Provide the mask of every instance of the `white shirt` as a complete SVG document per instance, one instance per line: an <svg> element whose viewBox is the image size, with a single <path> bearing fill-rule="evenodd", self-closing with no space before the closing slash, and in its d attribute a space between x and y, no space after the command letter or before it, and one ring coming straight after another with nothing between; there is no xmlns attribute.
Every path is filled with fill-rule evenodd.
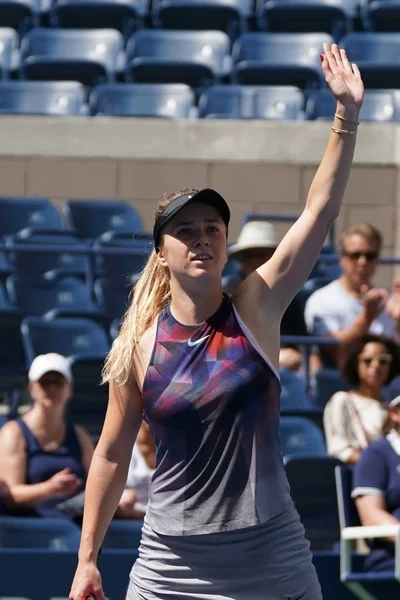
<svg viewBox="0 0 400 600"><path fill-rule="evenodd" d="M315 335L324 335L336 331L342 331L350 327L361 314L363 310L363 306L362 301L348 293L343 287L338 278L327 285L321 288L312 294L306 302L305 311L305 320L309 333ZM397 331L395 323L386 311L382 311L380 315L372 322L368 332L378 335L383 335L393 338L397 338Z"/></svg>
<svg viewBox="0 0 400 600"><path fill-rule="evenodd" d="M137 500L134 507L145 512L149 499L149 491L151 479L155 470L149 467L140 450L137 444L135 442L131 457L126 485L126 488L133 488L135 491L137 496Z"/></svg>
<svg viewBox="0 0 400 600"><path fill-rule="evenodd" d="M326 405L323 418L328 454L337 457L345 463L355 450L361 450L382 437L382 428L388 413L385 405L376 400L365 397L353 392L343 392L334 393Z"/></svg>

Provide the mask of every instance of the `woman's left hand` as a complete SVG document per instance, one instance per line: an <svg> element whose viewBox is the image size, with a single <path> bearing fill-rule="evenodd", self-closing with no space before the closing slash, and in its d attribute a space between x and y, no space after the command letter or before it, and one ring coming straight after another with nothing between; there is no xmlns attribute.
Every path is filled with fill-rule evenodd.
<svg viewBox="0 0 400 600"><path fill-rule="evenodd" d="M364 96L364 87L359 69L355 63L350 64L345 50L338 48L337 44L330 45L324 43L324 53L321 57L322 61L322 70L327 84L331 90L337 102L341 103L344 107L360 109L362 105Z"/></svg>

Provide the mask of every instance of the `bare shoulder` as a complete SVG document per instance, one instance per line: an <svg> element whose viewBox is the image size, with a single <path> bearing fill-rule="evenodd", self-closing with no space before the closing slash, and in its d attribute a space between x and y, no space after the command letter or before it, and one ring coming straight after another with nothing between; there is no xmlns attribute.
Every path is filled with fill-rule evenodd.
<svg viewBox="0 0 400 600"><path fill-rule="evenodd" d="M20 427L16 421L12 420L3 425L0 430L0 450L4 450L16 452L24 450L25 446L25 442L23 434Z"/></svg>

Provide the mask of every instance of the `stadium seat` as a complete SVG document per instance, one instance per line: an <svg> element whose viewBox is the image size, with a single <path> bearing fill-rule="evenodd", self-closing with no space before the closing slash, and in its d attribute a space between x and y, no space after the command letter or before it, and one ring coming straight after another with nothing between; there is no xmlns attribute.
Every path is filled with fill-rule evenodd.
<svg viewBox="0 0 400 600"><path fill-rule="evenodd" d="M107 232L112 231L120 233L127 233L134 234L141 233L144 227L141 217L137 210L129 203L117 200L104 200L100 201L92 200L66 200L63 205L63 211L67 225L71 229L77 231L83 238L94 239Z"/></svg>
<svg viewBox="0 0 400 600"><path fill-rule="evenodd" d="M16 31L21 37L28 29L39 26L40 8L40 3L33 0L2 0L0 3L0 27L8 27Z"/></svg>
<svg viewBox="0 0 400 600"><path fill-rule="evenodd" d="M310 408L311 404L310 400L306 392L305 382L302 376L285 368L281 368L279 372L281 381L281 410Z"/></svg>
<svg viewBox="0 0 400 600"><path fill-rule="evenodd" d="M19 65L19 38L17 33L15 30L8 27L0 27L0 79L9 79L12 73L18 69Z"/></svg>
<svg viewBox="0 0 400 600"><path fill-rule="evenodd" d="M28 81L8 81L4 82L0 82L0 114L28 114L37 115L78 116L86 113L85 92L83 85L77 82L50 82Z"/></svg>
<svg viewBox="0 0 400 600"><path fill-rule="evenodd" d="M97 277L115 278L116 277L130 277L141 272L153 247L152 242L146 237L142 239L131 235L120 235L112 238L100 237L93 245L93 249L95 253L95 272Z"/></svg>
<svg viewBox="0 0 400 600"><path fill-rule="evenodd" d="M317 371L314 375L314 379L313 400L316 406L318 406L323 409L331 397L338 391L346 391L350 389L350 385L341 375L337 368L332 368L326 367Z"/></svg>
<svg viewBox="0 0 400 600"><path fill-rule="evenodd" d="M1 550L12 548L37 549L50 549L54 551L71 550L78 551L80 540L80 528L64 518L40 518L30 517L0 516L0 546Z"/></svg>
<svg viewBox="0 0 400 600"><path fill-rule="evenodd" d="M127 549L137 551L139 547L141 536L141 532L143 524L141 521L132 521L124 519L122 520L112 519L105 535L102 547L104 549Z"/></svg>
<svg viewBox="0 0 400 600"><path fill-rule="evenodd" d="M398 90L373 90L369 89L365 91L363 105L360 112L360 120L364 122L368 121L391 122L400 120L400 96ZM322 120L332 120L335 109L335 102L331 92L327 89L323 89L316 93L309 102L313 104L311 111L312 118Z"/></svg>
<svg viewBox="0 0 400 600"><path fill-rule="evenodd" d="M137 84L119 83L99 85L93 90L90 96L90 111L92 115L97 115L158 118L183 119L196 116L194 94L190 87L184 84Z"/></svg>
<svg viewBox="0 0 400 600"><path fill-rule="evenodd" d="M144 23L144 19L147 13L148 4L147 0L56 0L52 5L50 9L50 24L55 27L70 28L82 28L93 29L110 28L120 31L125 40L137 29L143 27Z"/></svg>
<svg viewBox="0 0 400 600"><path fill-rule="evenodd" d="M94 283L94 292L97 303L106 316L111 319L120 319L127 309L129 301L129 296L133 285L133 281L127 277L116 278L118 277L112 277L110 278L99 278Z"/></svg>
<svg viewBox="0 0 400 600"><path fill-rule="evenodd" d="M337 41L345 34L351 31L353 19L356 15L360 0L257 0L256 5L257 20L259 28L274 32L327 32Z"/></svg>
<svg viewBox="0 0 400 600"><path fill-rule="evenodd" d="M232 71L232 80L236 83L255 85L289 85L298 87L302 89L320 87L322 80L320 61L320 54L323 50L323 42L333 43L333 38L327 34L315 33L272 33L250 32L242 35L235 41L232 52L234 65Z"/></svg>
<svg viewBox="0 0 400 600"><path fill-rule="evenodd" d="M107 29L90 30L86 29L53 29L37 28L25 35L21 42L21 59L20 74L23 79L58 81L56 80L78 81L88 86L93 86L99 83L115 80L118 72L123 71L124 67L123 37L121 33L115 30Z"/></svg>
<svg viewBox="0 0 400 600"><path fill-rule="evenodd" d="M6 402L12 411L18 402L18 392L24 387L27 382L27 372L24 353L20 333L22 314L16 307L11 305L7 297L4 285L0 283L0 390L6 397Z"/></svg>
<svg viewBox="0 0 400 600"><path fill-rule="evenodd" d="M229 75L231 70L230 41L225 33L218 31L200 31L156 30L144 29L134 34L128 43L127 50L127 77L136 82L171 83L185 83L194 88L200 88L215 82Z"/></svg>
<svg viewBox="0 0 400 600"><path fill-rule="evenodd" d="M400 64L397 58L400 51L400 33L374 33L358 32L346 35L340 42L340 46L346 49L350 61L358 64L366 88L385 89L400 89Z"/></svg>
<svg viewBox="0 0 400 600"><path fill-rule="evenodd" d="M92 300L90 288L80 279L72 276L58 277L48 280L41 278L29 278L18 275L12 275L7 280L6 284L10 302L26 316L44 316L49 319L64 316L70 316L90 318L106 325L106 320L102 312Z"/></svg>
<svg viewBox="0 0 400 600"><path fill-rule="evenodd" d="M152 18L155 27L170 29L201 30L219 30L225 32L232 40L247 30L249 19L252 14L253 4L252 0L153 0L152 7Z"/></svg>
<svg viewBox="0 0 400 600"><path fill-rule="evenodd" d="M91 434L96 435L100 433L106 409L108 392L107 386L100 385L101 379L101 372L105 357L110 347L109 339L104 329L96 323L90 320L82 318L58 318L50 321L40 317L26 317L22 322L21 329L27 364L28 366L36 355L49 352L56 352L70 358L74 380L74 393L68 407L70 416L74 422L85 426Z"/></svg>
<svg viewBox="0 0 400 600"><path fill-rule="evenodd" d="M362 4L362 13L364 28L372 30L386 32L400 32L400 0L368 0Z"/></svg>
<svg viewBox="0 0 400 600"><path fill-rule="evenodd" d="M0 197L0 236L5 236L10 234L14 234L26 228L34 230L63 230L63 225L60 215L55 207L46 198L28 197Z"/></svg>
<svg viewBox="0 0 400 600"><path fill-rule="evenodd" d="M273 86L267 87L259 86L217 85L209 88L202 93L199 102L199 117L218 118L291 120L304 119L304 95L298 88L287 86Z"/></svg>
<svg viewBox="0 0 400 600"><path fill-rule="evenodd" d="M7 237L6 244L14 271L27 276L43 276L49 278L61 274L76 275L91 281L91 262L89 254L89 246L71 232L63 231L53 233L33 231L28 228L13 236ZM31 260L34 253L35 259Z"/></svg>
<svg viewBox="0 0 400 600"><path fill-rule="evenodd" d="M334 544L340 540L340 532L336 494L335 474L334 470L337 465L342 464L339 460L329 456L290 456L285 462L285 468L295 504L306 531L306 537L310 542L312 550L331 550Z"/></svg>
<svg viewBox="0 0 400 600"><path fill-rule="evenodd" d="M290 456L301 456L299 455L313 456L326 455L326 447L323 435L321 429L313 422L306 418L300 417L294 417L282 415L280 419L280 434L282 453L285 460Z"/></svg>

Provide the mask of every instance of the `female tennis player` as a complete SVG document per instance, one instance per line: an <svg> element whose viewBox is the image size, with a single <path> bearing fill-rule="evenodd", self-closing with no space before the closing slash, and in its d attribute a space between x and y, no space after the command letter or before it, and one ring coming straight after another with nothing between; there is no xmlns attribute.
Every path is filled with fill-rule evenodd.
<svg viewBox="0 0 400 600"><path fill-rule="evenodd" d="M149 425L156 443L157 457L138 557L132 569L127 594L129 600L321 600L321 591L304 531L292 501L279 446L280 385L278 372L281 316L312 269L329 230L339 212L353 159L359 112L363 98L363 84L358 69L336 45L325 45L321 56L323 73L337 103L327 148L309 192L304 211L280 243L271 259L247 278L231 298L222 293L221 274L227 258L227 234L230 212L226 201L214 190L182 190L169 196L157 209L154 228L154 249L135 288L134 296L104 368L104 381L110 382L110 398L104 426L89 471L79 560L69 599L84 600L92 594L97 600L105 600L97 559L104 535L118 505L126 480L131 451L143 417Z"/></svg>

